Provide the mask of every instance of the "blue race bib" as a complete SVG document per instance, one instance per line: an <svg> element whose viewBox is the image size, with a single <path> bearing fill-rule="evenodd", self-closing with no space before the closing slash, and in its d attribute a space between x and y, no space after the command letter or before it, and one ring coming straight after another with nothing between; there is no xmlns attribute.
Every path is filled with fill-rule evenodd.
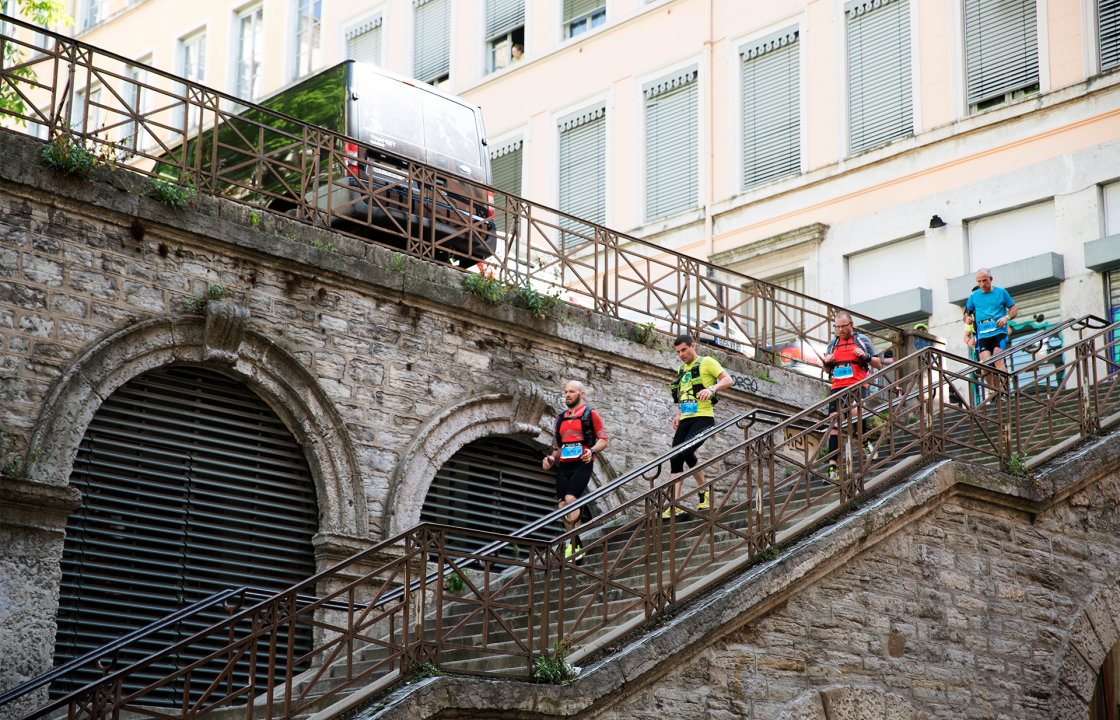
<svg viewBox="0 0 1120 720"><path fill-rule="evenodd" d="M851 364L844 364L836 367L833 372L834 379L844 379L853 377L854 372Z"/></svg>
<svg viewBox="0 0 1120 720"><path fill-rule="evenodd" d="M582 457L583 451L583 446L579 443L565 443L561 449L561 459L564 460L577 459Z"/></svg>
<svg viewBox="0 0 1120 720"><path fill-rule="evenodd" d="M698 402L684 402L680 404L680 408L682 415L695 414L698 409Z"/></svg>

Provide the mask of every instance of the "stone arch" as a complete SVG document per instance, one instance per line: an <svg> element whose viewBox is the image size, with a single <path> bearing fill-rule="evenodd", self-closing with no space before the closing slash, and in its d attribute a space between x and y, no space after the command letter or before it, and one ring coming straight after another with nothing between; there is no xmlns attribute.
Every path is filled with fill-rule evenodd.
<svg viewBox="0 0 1120 720"><path fill-rule="evenodd" d="M53 386L32 436L29 451L41 457L32 467L31 480L66 487L84 432L103 401L125 383L147 371L172 365L203 365L245 383L275 411L301 445L314 478L321 516L315 546L348 546L347 555L369 545L368 514L359 464L343 420L314 377L296 359L265 336L247 329L248 310L221 303L210 303L205 317L181 316L143 321L106 337L78 357Z"/></svg>
<svg viewBox="0 0 1120 720"><path fill-rule="evenodd" d="M504 391L481 394L449 407L427 423L418 433L403 455L394 472L387 501L388 513L382 535L387 539L418 524L424 499L438 469L463 447L474 440L496 435L518 435L545 450L551 446L550 419L559 411L539 386L531 382L518 380L510 383ZM596 475L610 479L615 475L600 459L596 459Z"/></svg>
<svg viewBox="0 0 1120 720"><path fill-rule="evenodd" d="M1084 720L1087 716L1098 673L1108 652L1120 639L1120 577L1098 588L1090 597L1072 623L1059 660L1060 664L1054 681L1051 717L1057 720Z"/></svg>
<svg viewBox="0 0 1120 720"><path fill-rule="evenodd" d="M878 687L832 686L807 691L795 698L776 716L774 720L834 720L838 718L858 720L931 720L928 714L917 710L906 698Z"/></svg>

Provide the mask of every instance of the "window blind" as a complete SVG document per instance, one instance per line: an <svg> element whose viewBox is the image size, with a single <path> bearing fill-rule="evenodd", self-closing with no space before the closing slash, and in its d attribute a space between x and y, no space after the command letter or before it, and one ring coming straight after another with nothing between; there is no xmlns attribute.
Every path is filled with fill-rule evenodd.
<svg viewBox="0 0 1120 720"><path fill-rule="evenodd" d="M697 141L698 129L697 106L698 95L697 66L694 65L645 85L643 89L646 106L646 219L650 220L696 206L698 201L698 158Z"/></svg>
<svg viewBox="0 0 1120 720"><path fill-rule="evenodd" d="M1038 82L1038 59L1035 0L964 0L967 96L971 105Z"/></svg>
<svg viewBox="0 0 1120 720"><path fill-rule="evenodd" d="M564 0L563 5L563 21L566 23L574 19L581 17L606 6L605 0Z"/></svg>
<svg viewBox="0 0 1120 720"><path fill-rule="evenodd" d="M381 31L382 19L380 15L348 30L345 35L347 46L347 58L361 62L376 65L381 65L382 43Z"/></svg>
<svg viewBox="0 0 1120 720"><path fill-rule="evenodd" d="M587 222L601 224L605 221L606 158L605 135L606 122L605 102L562 118L559 123L560 128L559 209ZM562 217L560 224L562 228L575 231L583 235L591 235L592 229L585 224ZM565 234L564 250L569 251L580 245L585 244L586 240Z"/></svg>
<svg viewBox="0 0 1120 720"><path fill-rule="evenodd" d="M1100 61L1101 71L1120 65L1120 0L1098 0L1098 14Z"/></svg>
<svg viewBox="0 0 1120 720"><path fill-rule="evenodd" d="M911 133L913 128L910 17L910 0L855 0L845 5L848 27L848 64L850 151L854 153Z"/></svg>
<svg viewBox="0 0 1120 720"><path fill-rule="evenodd" d="M742 71L742 100L743 186L747 187L800 170L800 107L799 30L794 26L740 47Z"/></svg>
<svg viewBox="0 0 1120 720"><path fill-rule="evenodd" d="M491 39L525 24L525 0L486 0L486 38Z"/></svg>
<svg viewBox="0 0 1120 720"><path fill-rule="evenodd" d="M436 79L449 72L450 44L450 0L413 0L415 11L415 32L413 76L422 81L426 82Z"/></svg>
<svg viewBox="0 0 1120 720"><path fill-rule="evenodd" d="M491 151L492 184L495 188L515 196L520 196L522 188L522 139L518 137L500 145Z"/></svg>

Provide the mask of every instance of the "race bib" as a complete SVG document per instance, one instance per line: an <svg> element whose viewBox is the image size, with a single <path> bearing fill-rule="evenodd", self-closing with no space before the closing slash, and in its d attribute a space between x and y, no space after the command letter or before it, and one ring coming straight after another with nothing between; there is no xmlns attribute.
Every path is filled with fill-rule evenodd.
<svg viewBox="0 0 1120 720"><path fill-rule="evenodd" d="M680 404L680 408L682 415L694 414L697 412L698 406L698 402L684 402Z"/></svg>
<svg viewBox="0 0 1120 720"><path fill-rule="evenodd" d="M854 372L851 364L844 364L836 367L833 372L834 379L844 379L853 377Z"/></svg>
<svg viewBox="0 0 1120 720"><path fill-rule="evenodd" d="M561 459L564 460L577 459L582 457L583 451L583 446L579 443L565 443L561 449Z"/></svg>
<svg viewBox="0 0 1120 720"><path fill-rule="evenodd" d="M979 329L981 333L986 333L998 329L997 320L995 319L979 320Z"/></svg>

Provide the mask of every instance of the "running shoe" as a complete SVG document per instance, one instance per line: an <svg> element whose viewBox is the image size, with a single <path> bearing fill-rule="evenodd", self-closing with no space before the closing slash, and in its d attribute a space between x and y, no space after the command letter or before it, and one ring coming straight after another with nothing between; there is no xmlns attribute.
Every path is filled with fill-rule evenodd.
<svg viewBox="0 0 1120 720"><path fill-rule="evenodd" d="M866 453L872 461L877 458L877 453L872 442L868 441L864 447Z"/></svg>
<svg viewBox="0 0 1120 720"><path fill-rule="evenodd" d="M707 492L700 492L700 501L698 505L698 509L701 510L710 508L710 494Z"/></svg>
<svg viewBox="0 0 1120 720"><path fill-rule="evenodd" d="M581 546L575 546L571 543L567 543L565 551L565 559L569 558L573 556L579 557L582 554L583 550Z"/></svg>
<svg viewBox="0 0 1120 720"><path fill-rule="evenodd" d="M835 465L830 465L828 471L828 480L834 483L837 483L839 478L838 467Z"/></svg>
<svg viewBox="0 0 1120 720"><path fill-rule="evenodd" d="M678 507L679 508L668 508L663 511L662 515L662 519L669 519L672 513L678 516L685 512L684 510Z"/></svg>

